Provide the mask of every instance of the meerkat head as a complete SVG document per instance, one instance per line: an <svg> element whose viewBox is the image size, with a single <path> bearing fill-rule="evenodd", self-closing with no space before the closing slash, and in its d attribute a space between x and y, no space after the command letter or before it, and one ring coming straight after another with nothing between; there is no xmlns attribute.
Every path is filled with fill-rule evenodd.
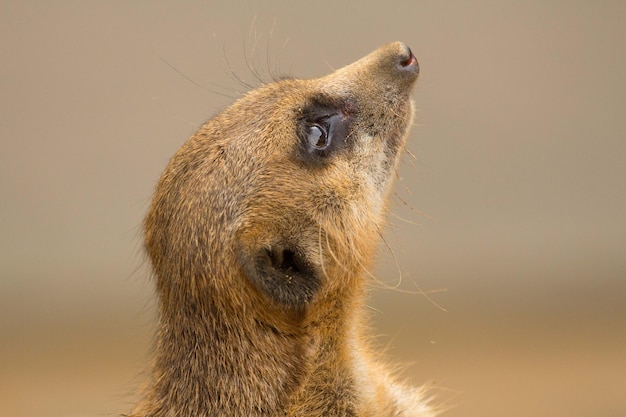
<svg viewBox="0 0 626 417"><path fill-rule="evenodd" d="M146 245L156 273L161 296L167 302L209 299L237 311L248 309L253 305L292 312L303 312L333 293L349 291L367 267L384 219L386 202L413 113L410 93L419 73L417 61L408 46L398 42L386 45L354 63L319 79L284 79L253 90L205 124L172 159L157 188L151 209L146 219Z"/></svg>

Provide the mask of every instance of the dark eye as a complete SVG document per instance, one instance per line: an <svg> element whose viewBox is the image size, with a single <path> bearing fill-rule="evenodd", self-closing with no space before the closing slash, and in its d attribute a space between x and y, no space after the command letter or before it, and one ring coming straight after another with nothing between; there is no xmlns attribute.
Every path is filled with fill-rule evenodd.
<svg viewBox="0 0 626 417"><path fill-rule="evenodd" d="M331 143L330 139L328 135L328 128L319 124L314 124L307 127L306 132L308 143L313 147L318 150L323 150L327 148Z"/></svg>
<svg viewBox="0 0 626 417"><path fill-rule="evenodd" d="M352 118L352 113L348 113L343 107L331 106L318 106L313 104L300 110L301 116L298 131L301 146L299 148L303 153L300 155L308 161L315 163L323 163L323 161L330 161L332 156L347 146L347 140L349 135Z"/></svg>

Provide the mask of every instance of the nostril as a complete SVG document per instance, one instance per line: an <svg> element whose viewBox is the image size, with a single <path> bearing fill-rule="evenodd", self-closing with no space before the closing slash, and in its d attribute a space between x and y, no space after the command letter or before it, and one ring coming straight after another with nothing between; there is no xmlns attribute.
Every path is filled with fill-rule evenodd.
<svg viewBox="0 0 626 417"><path fill-rule="evenodd" d="M405 47L405 51L400 57L399 69L403 71L408 71L418 73L419 71L419 65L417 59L408 46L404 45Z"/></svg>
<svg viewBox="0 0 626 417"><path fill-rule="evenodd" d="M404 67L406 67L412 65L416 65L417 63L416 57L411 52L410 57L400 63Z"/></svg>

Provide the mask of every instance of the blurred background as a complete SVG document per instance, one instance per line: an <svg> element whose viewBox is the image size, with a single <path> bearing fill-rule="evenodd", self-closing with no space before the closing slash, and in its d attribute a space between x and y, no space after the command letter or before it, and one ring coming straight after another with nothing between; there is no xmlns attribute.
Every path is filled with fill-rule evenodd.
<svg viewBox="0 0 626 417"><path fill-rule="evenodd" d="M414 97L419 110L408 148L415 157L405 155L393 200L389 231L382 245L370 304L377 341L393 360L406 365L402 374L415 384L432 383L439 402L451 408L444 416L487 416L613 417L626 415L626 47L626 1L501 1L269 2L257 5L206 1L0 1L0 415L22 417L114 416L129 410L148 360L154 321L153 289L142 254L140 226L154 186L172 153L205 121L245 91L237 77L253 85L275 73L316 78L357 59L391 40L407 41L420 61L421 75Z"/></svg>

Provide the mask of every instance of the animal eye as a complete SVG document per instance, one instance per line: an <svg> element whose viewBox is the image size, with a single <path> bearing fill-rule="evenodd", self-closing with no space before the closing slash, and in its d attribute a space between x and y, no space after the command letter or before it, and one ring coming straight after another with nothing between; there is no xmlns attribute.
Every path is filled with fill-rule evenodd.
<svg viewBox="0 0 626 417"><path fill-rule="evenodd" d="M346 140L349 135L351 116L340 108L313 107L304 110L298 130L298 135L301 146L298 148L304 153L300 154L308 161L320 163L325 160L329 161L331 157L346 146Z"/></svg>
<svg viewBox="0 0 626 417"><path fill-rule="evenodd" d="M307 127L306 133L309 144L318 150L323 150L327 148L330 144L330 139L328 135L328 129L320 124L314 124Z"/></svg>

